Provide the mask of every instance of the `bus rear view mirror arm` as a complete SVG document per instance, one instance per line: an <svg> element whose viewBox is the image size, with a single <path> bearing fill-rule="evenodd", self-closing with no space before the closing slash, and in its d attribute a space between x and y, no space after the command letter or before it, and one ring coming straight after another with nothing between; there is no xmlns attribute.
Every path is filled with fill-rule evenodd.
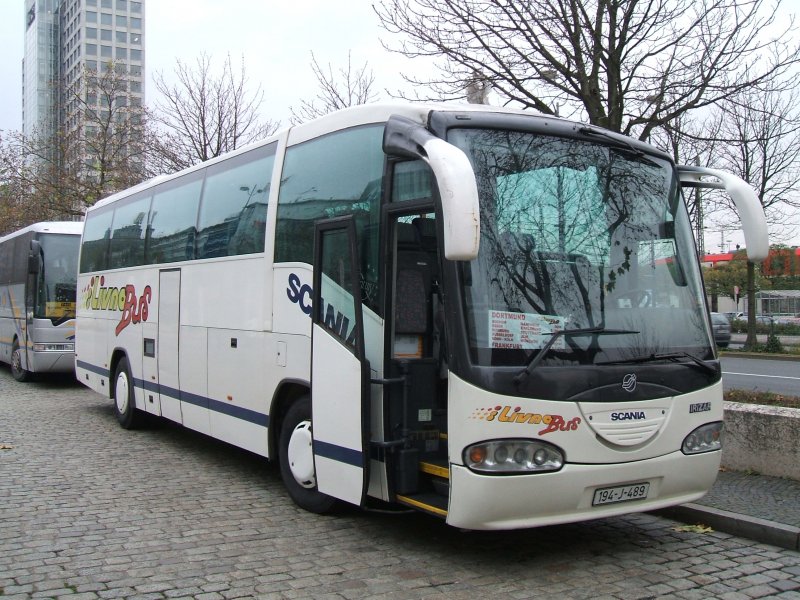
<svg viewBox="0 0 800 600"><path fill-rule="evenodd" d="M745 239L745 243L748 260L755 262L766 259L769 249L768 228L763 208L753 188L745 181L737 176L723 171L702 167L686 165L677 165L682 186L709 189L724 189L732 199L739 214ZM702 177L713 177L719 181L707 181Z"/></svg>
<svg viewBox="0 0 800 600"><path fill-rule="evenodd" d="M393 116L388 120L384 133L383 147L385 154L412 159L421 159L430 166L437 182L442 210L444 233L444 257L450 260L472 260L478 255L480 232L480 216L477 186L470 162L464 152L432 134L421 125L405 117Z"/></svg>

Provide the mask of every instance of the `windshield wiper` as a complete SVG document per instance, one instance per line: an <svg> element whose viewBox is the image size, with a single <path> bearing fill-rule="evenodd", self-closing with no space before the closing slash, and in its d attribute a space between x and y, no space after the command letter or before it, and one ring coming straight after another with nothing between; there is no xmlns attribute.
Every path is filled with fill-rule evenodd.
<svg viewBox="0 0 800 600"><path fill-rule="evenodd" d="M594 363L599 365L622 364L641 363L654 362L664 360L668 360L689 366L695 365L710 374L716 374L717 370L710 366L704 361L686 352L674 352L672 353L654 353L647 355L625 359ZM683 362L679 362L679 359L690 359L693 364Z"/></svg>
<svg viewBox="0 0 800 600"><path fill-rule="evenodd" d="M523 382L538 365L559 337L602 334L607 335L634 334L638 334L639 331L619 329L607 329L601 326L594 327L560 330L553 333L548 341L537 354L533 355L528 361L523 370L514 377L513 381L518 386Z"/></svg>

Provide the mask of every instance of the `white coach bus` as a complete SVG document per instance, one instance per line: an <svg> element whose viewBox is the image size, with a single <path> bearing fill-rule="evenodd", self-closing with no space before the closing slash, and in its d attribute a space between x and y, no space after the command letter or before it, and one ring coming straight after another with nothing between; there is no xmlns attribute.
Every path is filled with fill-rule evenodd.
<svg viewBox="0 0 800 600"><path fill-rule="evenodd" d="M83 224L79 222L42 222L24 228L0 238L0 361L10 364L12 376L19 381L27 381L32 373L72 372L74 368L74 335L78 255Z"/></svg>
<svg viewBox="0 0 800 600"><path fill-rule="evenodd" d="M675 165L668 155L638 141L594 127L529 113L482 106L372 105L348 109L281 132L260 143L99 201L87 214L80 259L76 368L79 381L112 399L122 427L135 427L145 413L155 414L276 461L293 501L309 511L326 512L339 500L361 506L377 500L418 508L461 528L506 529L583 520L695 501L711 487L719 467L723 413L721 374L681 184L726 188L742 216L750 259L765 258L768 246L765 218L751 187L729 174Z"/></svg>

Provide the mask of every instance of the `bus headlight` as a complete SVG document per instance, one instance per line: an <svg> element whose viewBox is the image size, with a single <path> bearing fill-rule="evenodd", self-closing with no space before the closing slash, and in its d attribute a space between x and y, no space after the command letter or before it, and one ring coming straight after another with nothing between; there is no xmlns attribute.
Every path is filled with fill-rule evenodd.
<svg viewBox="0 0 800 600"><path fill-rule="evenodd" d="M471 470L486 473L520 474L557 471L564 465L564 454L556 447L548 443L536 440L514 439L488 441L471 445L465 448L463 455L464 462Z"/></svg>
<svg viewBox="0 0 800 600"><path fill-rule="evenodd" d="M723 422L715 422L700 426L691 432L684 440L681 449L683 453L688 455L720 450L722 446Z"/></svg>

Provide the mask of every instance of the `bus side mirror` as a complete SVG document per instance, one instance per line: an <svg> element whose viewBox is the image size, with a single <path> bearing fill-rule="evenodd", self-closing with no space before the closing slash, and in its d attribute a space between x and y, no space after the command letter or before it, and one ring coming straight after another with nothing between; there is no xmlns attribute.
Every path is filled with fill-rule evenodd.
<svg viewBox="0 0 800 600"><path fill-rule="evenodd" d="M677 166L682 187L713 189L724 189L733 201L738 212L744 235L748 261L755 262L766 259L769 251L768 228L763 208L754 190L747 182L735 175L719 170L703 167L684 165ZM702 177L714 177L718 182L704 180Z"/></svg>
<svg viewBox="0 0 800 600"><path fill-rule="evenodd" d="M406 158L423 160L429 165L437 181L443 221L444 238L443 242L445 259L468 261L478 257L480 230L480 215L477 185L471 165L465 153L458 148L435 136L421 125L407 118L394 115L389 119L384 130L383 149L386 154Z"/></svg>
<svg viewBox="0 0 800 600"><path fill-rule="evenodd" d="M39 273L41 269L41 246L39 241L35 240L31 240L30 245L30 252L28 256L28 273L35 275Z"/></svg>

